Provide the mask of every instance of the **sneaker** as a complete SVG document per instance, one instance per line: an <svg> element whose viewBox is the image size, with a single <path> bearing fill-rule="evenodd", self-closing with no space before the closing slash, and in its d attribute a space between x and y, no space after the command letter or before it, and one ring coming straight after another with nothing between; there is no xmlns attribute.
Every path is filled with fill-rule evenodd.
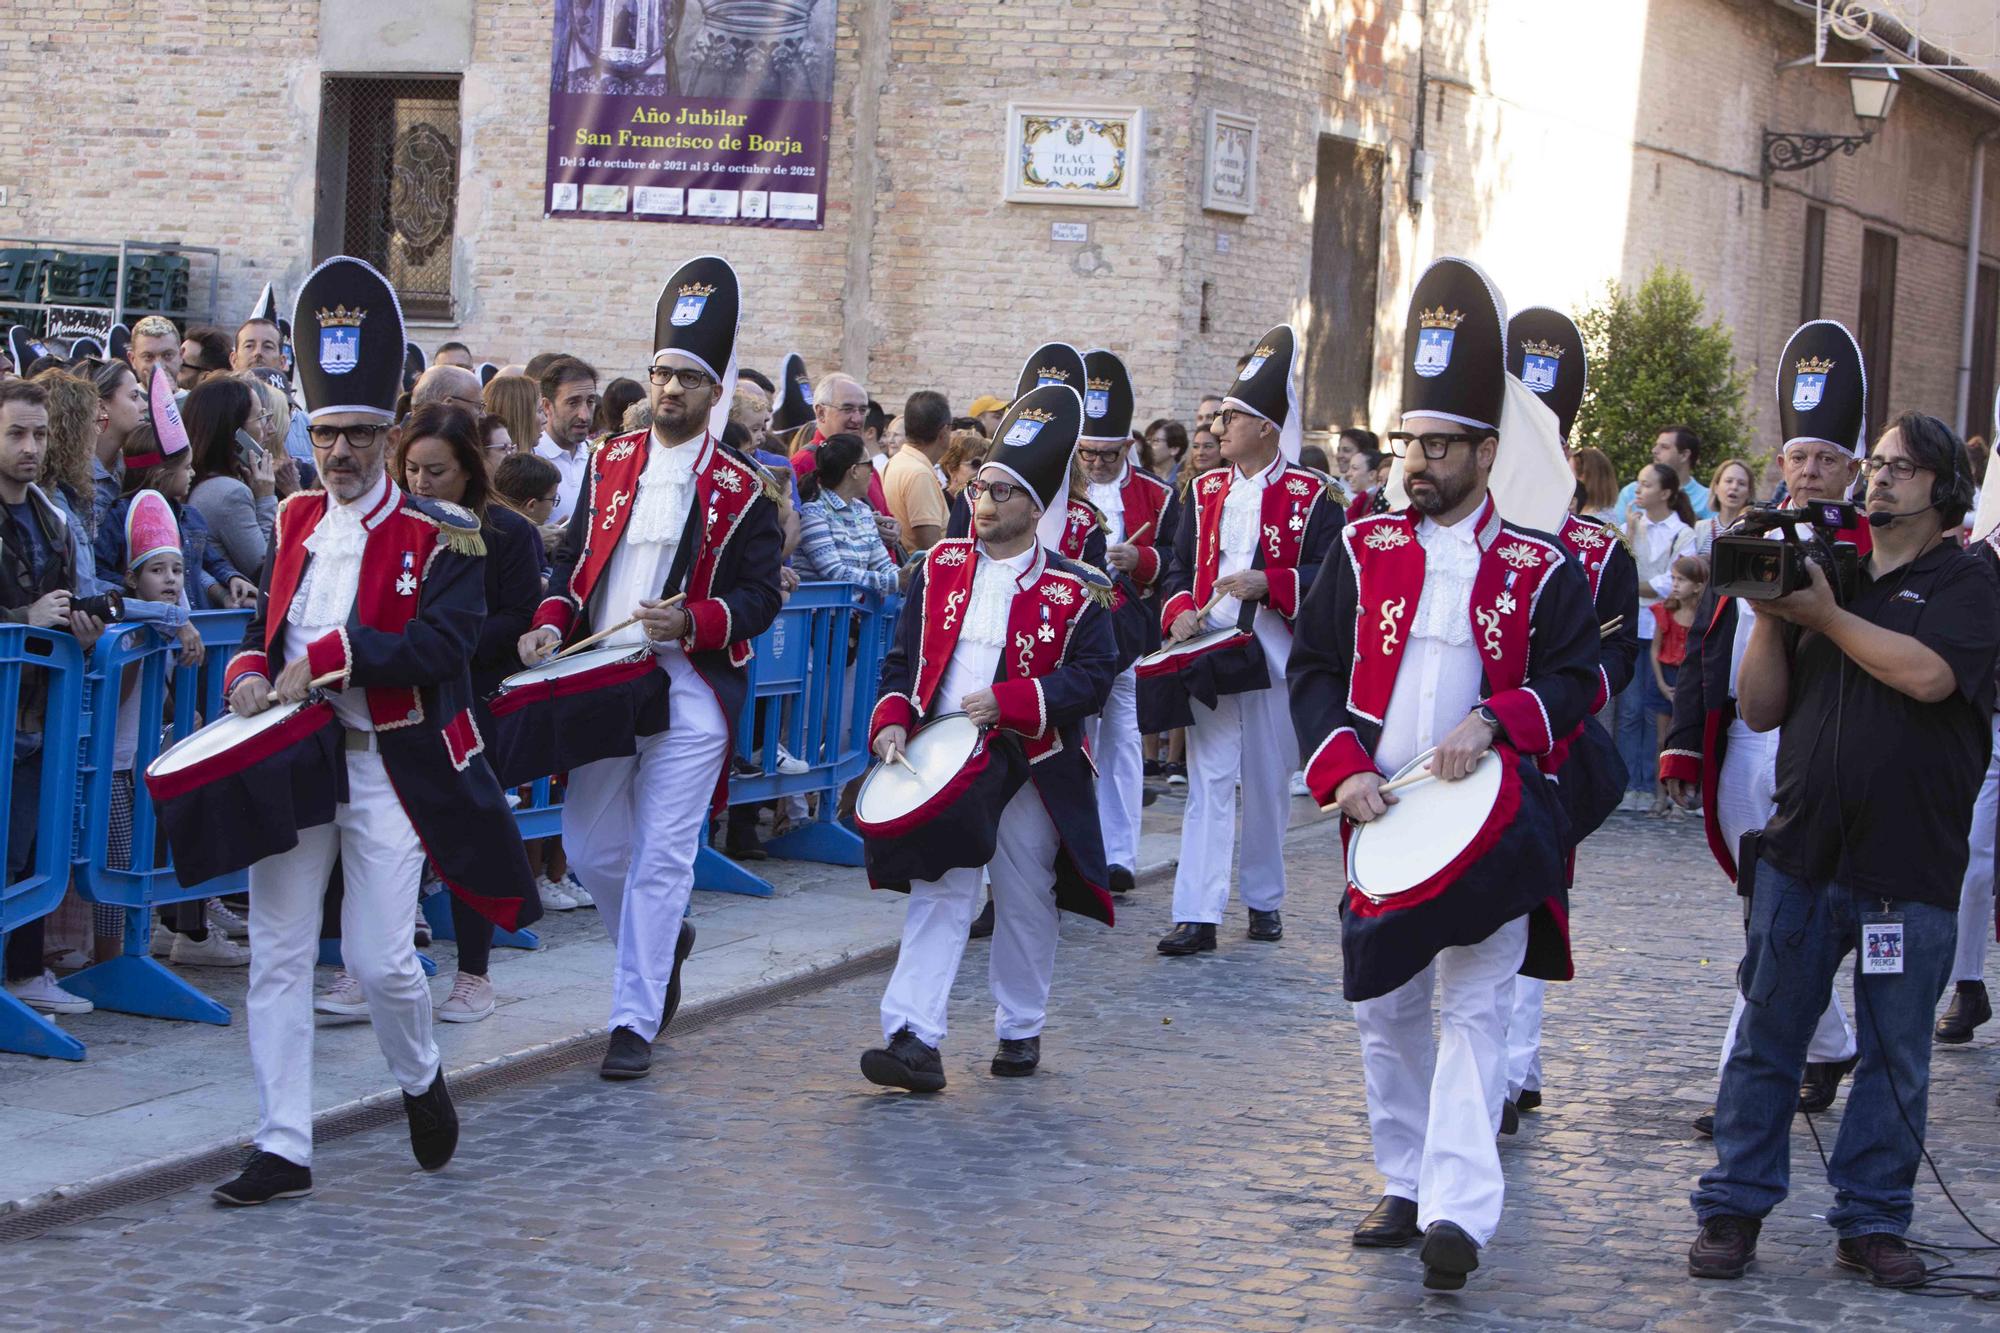
<svg viewBox="0 0 2000 1333"><path fill-rule="evenodd" d="M591 894L580 882L573 871L568 871L558 885L559 889L572 900L573 904L578 908L594 909L596 904Z"/></svg>
<svg viewBox="0 0 2000 1333"><path fill-rule="evenodd" d="M940 1091L947 1085L938 1049L922 1042L908 1027L899 1030L884 1047L865 1051L860 1059L861 1072L868 1081L879 1086L900 1088L913 1093L932 1093Z"/></svg>
<svg viewBox="0 0 2000 1333"><path fill-rule="evenodd" d="M536 886L542 907L546 911L570 911L575 909L578 905L575 899L565 892L563 886L545 876L538 877Z"/></svg>
<svg viewBox="0 0 2000 1333"><path fill-rule="evenodd" d="M1183 787L1187 786L1186 767L1184 763L1170 763L1165 765L1167 776L1167 783L1169 787Z"/></svg>
<svg viewBox="0 0 2000 1333"><path fill-rule="evenodd" d="M227 1206L256 1206L276 1199L295 1198L311 1195L313 1188L310 1170L274 1154L260 1151L253 1155L239 1176L211 1191L216 1203Z"/></svg>
<svg viewBox="0 0 2000 1333"><path fill-rule="evenodd" d="M178 966L226 967L247 967L250 955L247 949L231 940L221 930L209 929L205 939L197 941L186 935L177 936L169 954L169 961Z"/></svg>
<svg viewBox="0 0 2000 1333"><path fill-rule="evenodd" d="M150 933L149 944L150 955L155 958L164 959L169 957L174 944L180 937L177 933L155 921Z"/></svg>
<svg viewBox="0 0 2000 1333"><path fill-rule="evenodd" d="M1762 1225L1758 1219L1732 1215L1718 1215L1703 1222L1698 1236L1691 1246L1688 1257L1689 1275L1699 1278L1735 1279L1741 1277L1755 1258L1757 1238Z"/></svg>
<svg viewBox="0 0 2000 1333"><path fill-rule="evenodd" d="M1308 798L1312 795L1302 771L1293 773L1290 780L1290 795L1295 798Z"/></svg>
<svg viewBox="0 0 2000 1333"><path fill-rule="evenodd" d="M781 745L778 749L777 773L783 775L800 775L810 772L811 765L791 753Z"/></svg>
<svg viewBox="0 0 2000 1333"><path fill-rule="evenodd" d="M1912 1251L1903 1237L1885 1233L1874 1233L1851 1239L1842 1239L1837 1242L1836 1265L1842 1268L1867 1274L1875 1285L1886 1287L1908 1287L1920 1284L1929 1276L1922 1260Z"/></svg>
<svg viewBox="0 0 2000 1333"><path fill-rule="evenodd" d="M491 1015L497 1006L490 979L461 971L456 976L450 996L436 1011L436 1016L440 1021L457 1022L477 1022Z"/></svg>
<svg viewBox="0 0 2000 1333"><path fill-rule="evenodd" d="M248 938L249 930L247 919L218 899L209 899L206 908L206 922L212 934L219 931L232 940Z"/></svg>
<svg viewBox="0 0 2000 1333"><path fill-rule="evenodd" d="M314 1009L319 1013L348 1018L366 1018L369 1013L368 1002L358 981L344 970L338 973L331 988L315 1000Z"/></svg>
<svg viewBox="0 0 2000 1333"><path fill-rule="evenodd" d="M15 998L32 1009L45 1013L77 1015L91 1013L95 1006L92 1001L62 988L51 970L44 969L38 976L6 983L7 989Z"/></svg>
<svg viewBox="0 0 2000 1333"><path fill-rule="evenodd" d="M1146 779L1162 778L1165 774L1165 766L1162 760L1154 758L1145 758L1142 763L1142 777Z"/></svg>

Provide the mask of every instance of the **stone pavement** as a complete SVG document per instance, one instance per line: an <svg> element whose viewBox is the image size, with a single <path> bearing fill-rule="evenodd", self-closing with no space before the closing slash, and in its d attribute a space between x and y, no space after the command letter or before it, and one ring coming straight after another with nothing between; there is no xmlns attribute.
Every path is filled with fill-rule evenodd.
<svg viewBox="0 0 2000 1333"><path fill-rule="evenodd" d="M121 1208L8 1247L10 1314L21 1326L120 1328L823 1328L866 1321L870 1328L1308 1329L1524 1324L1633 1329L1971 1327L1994 1322L1984 1305L1873 1290L1833 1267L1825 1187L1804 1125L1794 1135L1797 1192L1765 1228L1759 1265L1740 1283L1695 1283L1684 1275L1688 1186L1712 1156L1686 1123L1707 1101L1728 991L1737 912L1693 825L1620 814L1584 851L1576 905L1581 981L1549 991L1546 1104L1503 1149L1511 1186L1503 1229L1465 1293L1425 1294L1414 1252L1355 1252L1346 1233L1374 1193L1354 1036L1339 986L1329 829L1295 829L1287 845L1294 889L1282 945L1251 945L1234 910L1217 955L1165 961L1150 946L1167 919L1164 883L1144 884L1113 931L1066 921L1042 1074L1014 1082L984 1074L992 1038L981 943L968 948L945 1052L950 1088L935 1099L880 1092L859 1079L855 1057L875 1036L880 977L867 977L667 1040L648 1082L606 1085L586 1063L465 1103L461 1157L436 1177L415 1172L399 1125L322 1145L313 1199L243 1211L215 1210L200 1189ZM1991 1027L1972 1046L1939 1053L1931 1151L1963 1204L2000 1234L1996 1037ZM1929 1182L1920 1186L1916 1232L1941 1241L1967 1237Z"/></svg>
<svg viewBox="0 0 2000 1333"><path fill-rule="evenodd" d="M88 1047L83 1064L0 1053L0 1135L17 1150L0 1155L0 1214L246 1139L259 1116L244 1023L245 969L187 968L179 974L232 1011L230 1026L168 1022L106 1011L59 1020ZM778 890L772 899L697 892L690 913L698 928L696 963L688 972L686 1004L691 1008L735 998L893 947L901 928L902 898L870 891L860 870L773 859L755 866ZM455 1074L518 1062L601 1032L608 1004L611 950L594 910L547 914L536 927L544 947L533 953L495 948L492 965L498 1007L494 1016L475 1024L438 1023L436 1031L448 1069ZM391 1092L372 1030L365 1022L320 1018L315 1040L315 1112L323 1116ZM1165 866L1176 856L1181 799L1171 791L1146 811L1141 867ZM441 969L431 986L436 1004L450 993L454 947L442 942L428 950ZM1297 801L1295 820L1319 818L1309 801ZM329 985L333 969L321 968L319 990Z"/></svg>

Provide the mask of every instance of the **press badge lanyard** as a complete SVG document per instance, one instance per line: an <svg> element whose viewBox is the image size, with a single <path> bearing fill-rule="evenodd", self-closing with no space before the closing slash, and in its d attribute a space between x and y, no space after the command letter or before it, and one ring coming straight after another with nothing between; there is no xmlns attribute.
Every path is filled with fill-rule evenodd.
<svg viewBox="0 0 2000 1333"><path fill-rule="evenodd" d="M1901 913L1889 910L1889 901L1885 896L1880 912L1864 913L1862 917L1862 947L1861 970L1863 975L1890 975L1903 973L1903 919Z"/></svg>

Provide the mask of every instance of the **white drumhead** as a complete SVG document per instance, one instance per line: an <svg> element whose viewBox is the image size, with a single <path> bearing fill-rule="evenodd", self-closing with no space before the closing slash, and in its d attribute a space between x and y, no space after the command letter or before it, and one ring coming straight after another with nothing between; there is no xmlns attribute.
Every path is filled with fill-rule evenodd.
<svg viewBox="0 0 2000 1333"><path fill-rule="evenodd" d="M1365 896L1379 900L1413 889L1441 871L1479 835L1497 800L1504 770L1500 755L1489 749L1467 777L1454 783L1432 778L1392 793L1399 799L1382 817L1358 827L1349 840L1348 878ZM1429 759L1428 753L1411 762L1396 777L1419 771Z"/></svg>
<svg viewBox="0 0 2000 1333"><path fill-rule="evenodd" d="M230 713L206 725L161 753L147 769L148 776L160 776L179 771L226 753L252 738L285 722L310 705L303 703L293 705L275 704L254 715Z"/></svg>
<svg viewBox="0 0 2000 1333"><path fill-rule="evenodd" d="M945 788L963 769L977 748L981 729L963 714L948 714L928 723L910 736L903 753L911 768L895 763L877 763L866 776L857 797L855 814L860 823L878 825L908 816Z"/></svg>
<svg viewBox="0 0 2000 1333"><path fill-rule="evenodd" d="M1149 666L1171 661L1177 658L1200 654L1222 643L1242 636L1244 632L1234 626L1221 629L1207 631L1188 640L1165 646L1140 658L1135 665Z"/></svg>
<svg viewBox="0 0 2000 1333"><path fill-rule="evenodd" d="M501 690L518 688L565 678L632 657L636 651L631 644L598 646L548 661L506 677L501 683Z"/></svg>

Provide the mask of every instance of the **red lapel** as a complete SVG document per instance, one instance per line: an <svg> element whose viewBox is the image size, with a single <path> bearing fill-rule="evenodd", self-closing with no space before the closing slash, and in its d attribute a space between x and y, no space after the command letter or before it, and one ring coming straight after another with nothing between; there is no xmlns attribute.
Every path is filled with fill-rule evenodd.
<svg viewBox="0 0 2000 1333"><path fill-rule="evenodd" d="M1487 516L1481 520L1481 561L1472 592L1471 611L1474 638L1491 692L1515 688L1526 679L1533 608L1543 582L1564 558L1560 546L1502 526L1489 501Z"/></svg>
<svg viewBox="0 0 2000 1333"><path fill-rule="evenodd" d="M1072 498L1068 501L1066 522L1060 544L1060 554L1069 559L1082 561L1089 534L1099 521L1097 511L1088 503Z"/></svg>
<svg viewBox="0 0 2000 1333"><path fill-rule="evenodd" d="M297 591L308 556L305 543L324 515L329 498L323 490L299 492L285 501L279 512L266 615L265 649L273 651L285 626L290 603Z"/></svg>
<svg viewBox="0 0 2000 1333"><path fill-rule="evenodd" d="M1120 492L1126 541L1132 543L1131 534L1148 525L1153 525L1136 544L1155 546L1161 545L1158 521L1164 508L1166 489L1164 485L1148 477L1135 468L1128 468L1126 478Z"/></svg>
<svg viewBox="0 0 2000 1333"><path fill-rule="evenodd" d="M704 439L704 453L695 470L696 500L701 516L700 547L693 558L685 587L690 598L709 598L719 558L761 491L762 479L716 447L711 439Z"/></svg>
<svg viewBox="0 0 2000 1333"><path fill-rule="evenodd" d="M1585 521L1574 515L1567 515L1558 535L1563 544L1582 565L1589 580L1593 603L1596 599L1600 582L1612 547L1619 540L1605 527Z"/></svg>
<svg viewBox="0 0 2000 1333"><path fill-rule="evenodd" d="M924 568L925 588L919 637L919 657L913 677L912 692L920 714L928 712L929 703L943 679L964 623L977 561L975 544L972 538L942 539L928 551Z"/></svg>
<svg viewBox="0 0 2000 1333"><path fill-rule="evenodd" d="M637 493L637 484L646 462L650 429L609 439L598 446L589 461L586 482L577 504L585 507L588 519L584 549L572 573L569 592L579 607L586 605L609 563L612 554L627 525Z"/></svg>
<svg viewBox="0 0 2000 1333"><path fill-rule="evenodd" d="M1301 469L1285 468L1266 485L1261 503L1259 552L1265 570L1295 568L1314 497L1322 487L1317 478Z"/></svg>
<svg viewBox="0 0 2000 1333"><path fill-rule="evenodd" d="M1007 646L1003 652L1003 671L1008 679L1031 679L1047 675L1058 667L1068 646L1070 635L1085 599L1080 582L1074 576L1047 567L1044 562L1039 576L1026 592L1015 596L1010 606Z"/></svg>
<svg viewBox="0 0 2000 1333"><path fill-rule="evenodd" d="M362 560L356 599L356 614L362 626L386 632L401 632L415 616L421 597L421 584L428 571L430 559L439 545L439 530L435 522L401 502L401 490L394 490L399 509L370 531Z"/></svg>
<svg viewBox="0 0 2000 1333"><path fill-rule="evenodd" d="M1195 481L1196 518L1195 551L1196 568L1192 586L1193 596L1198 607L1207 605L1219 573L1219 542L1223 504L1226 499L1234 469L1226 466L1204 474Z"/></svg>
<svg viewBox="0 0 2000 1333"><path fill-rule="evenodd" d="M1347 527L1342 535L1357 576L1358 591L1355 654L1348 699L1349 710L1380 725L1386 714L1423 585L1426 563L1422 545L1415 539L1414 520L1407 511L1367 517Z"/></svg>

